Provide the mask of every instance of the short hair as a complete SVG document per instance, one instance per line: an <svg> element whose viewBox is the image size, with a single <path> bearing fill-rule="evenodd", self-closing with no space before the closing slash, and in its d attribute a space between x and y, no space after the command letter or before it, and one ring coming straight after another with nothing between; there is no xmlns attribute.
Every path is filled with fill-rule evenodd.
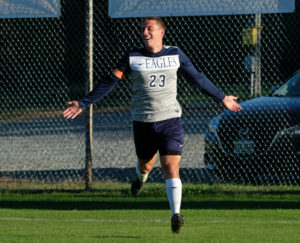
<svg viewBox="0 0 300 243"><path fill-rule="evenodd" d="M155 20L159 26L165 30L166 28L164 21L159 17L145 17L147 18L143 18L141 24L142 22L142 24L146 22L144 21L151 20Z"/></svg>

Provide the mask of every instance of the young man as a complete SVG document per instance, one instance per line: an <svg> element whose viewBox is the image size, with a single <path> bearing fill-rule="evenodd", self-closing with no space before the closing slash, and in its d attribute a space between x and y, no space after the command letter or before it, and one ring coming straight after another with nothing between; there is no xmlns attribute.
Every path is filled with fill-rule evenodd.
<svg viewBox="0 0 300 243"><path fill-rule="evenodd" d="M132 110L134 139L138 161L136 168L137 176L136 180L132 182L131 191L134 196L139 195L145 183L150 172L155 164L157 156L157 152L159 151L161 165L166 181L166 190L172 214L171 221L171 228L173 233L179 233L180 229L184 222L180 212L182 189L182 185L179 174L179 167L183 143L183 131L181 121L181 108L176 98L177 94L177 72L181 72L187 80L193 83L200 89L215 99L222 102L229 109L233 111L238 111L242 108L236 101L237 97L231 96L226 96L203 75L197 71L189 59L179 48L163 46L163 39L165 32L165 25L161 18L154 17L150 17L143 20L141 34L145 46L140 48L136 48L126 53L120 61L111 75L101 82L85 97L77 101L70 101L66 103L70 106L63 113L66 118L74 118L91 104L98 101L107 94L123 79L127 76L130 76L132 84Z"/></svg>

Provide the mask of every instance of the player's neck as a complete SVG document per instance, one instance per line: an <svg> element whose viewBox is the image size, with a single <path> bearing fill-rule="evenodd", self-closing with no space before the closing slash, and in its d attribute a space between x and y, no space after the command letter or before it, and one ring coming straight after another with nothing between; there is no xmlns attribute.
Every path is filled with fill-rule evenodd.
<svg viewBox="0 0 300 243"><path fill-rule="evenodd" d="M154 54L160 52L162 50L163 46L161 45L156 45L158 46L153 46L149 47L151 46L146 46L146 49L150 52Z"/></svg>

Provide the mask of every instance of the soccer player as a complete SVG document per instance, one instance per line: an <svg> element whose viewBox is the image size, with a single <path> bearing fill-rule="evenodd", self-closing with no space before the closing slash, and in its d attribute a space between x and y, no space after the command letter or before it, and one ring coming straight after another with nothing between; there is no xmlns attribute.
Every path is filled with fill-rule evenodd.
<svg viewBox="0 0 300 243"><path fill-rule="evenodd" d="M181 121L181 116L182 110L176 98L177 94L177 72L182 73L186 80L194 84L201 90L213 98L223 103L225 107L235 112L241 110L241 106L236 102L237 97L231 96L227 96L222 92L203 74L197 71L189 59L179 47L163 46L163 39L165 32L165 25L162 19L157 17L150 17L143 19L141 26L141 35L145 47L135 48L125 54L119 62L111 75L103 80L88 94L83 98L76 101L70 101L66 103L70 106L63 113L64 117L73 119L91 104L98 101L107 94L122 80L129 75L132 83L132 109L133 127L135 147L138 160L136 167L137 178L131 183L131 191L134 196L139 195L147 179L148 175L154 166L159 152L161 166L165 177L166 191L169 202L172 215L171 220L171 229L174 234L179 232L184 223L183 218L180 212L182 192L182 185L179 174L179 168L184 139L183 141L184 136Z"/></svg>

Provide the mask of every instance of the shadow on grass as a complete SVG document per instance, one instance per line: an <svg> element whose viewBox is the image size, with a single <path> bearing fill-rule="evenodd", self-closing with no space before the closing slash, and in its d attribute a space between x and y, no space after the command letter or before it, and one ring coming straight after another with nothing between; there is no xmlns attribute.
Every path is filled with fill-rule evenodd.
<svg viewBox="0 0 300 243"><path fill-rule="evenodd" d="M25 200L0 200L0 208L15 209L39 209L62 210L121 210L119 209L128 210L138 209L161 210L169 209L167 198L153 199L154 198L146 199L148 198L135 199L121 198L117 198L104 198L103 200L100 198L91 201L87 200L75 201L77 200L66 200L60 201L46 200L36 201L23 199ZM230 209L228 210L239 209L300 209L300 201L291 201L269 200L271 201L249 200L244 201L236 200L207 200L203 201L197 200L183 200L182 205L182 209L210 209L223 210Z"/></svg>

